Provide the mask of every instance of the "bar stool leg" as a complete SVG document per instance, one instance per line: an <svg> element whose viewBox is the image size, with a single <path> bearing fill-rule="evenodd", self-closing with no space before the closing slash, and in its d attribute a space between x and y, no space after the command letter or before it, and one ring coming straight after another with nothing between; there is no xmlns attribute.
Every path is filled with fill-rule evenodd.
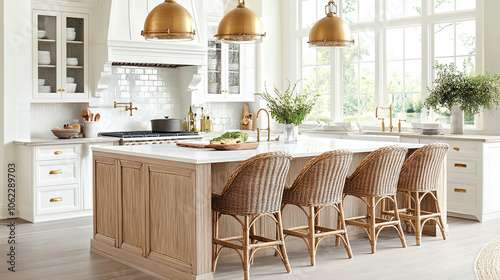
<svg viewBox="0 0 500 280"><path fill-rule="evenodd" d="M401 222L398 211L397 210L397 204L396 195L392 195L392 197L393 201L392 201L394 209L394 214L395 218L398 222L397 227L397 231L401 241L403 247L406 248L407 246L404 235L403 230L401 224Z"/></svg>
<svg viewBox="0 0 500 280"><path fill-rule="evenodd" d="M416 245L419 246L421 245L422 228L421 219L421 210L420 199L420 195L418 191L414 192L413 192L415 199L415 225L415 229Z"/></svg>
<svg viewBox="0 0 500 280"><path fill-rule="evenodd" d="M437 191L433 191L435 197L436 211L436 212L440 214L438 217L438 221L439 221L438 225L440 228L442 235L443 239L446 240L446 237L444 227L444 223L442 219L442 214L440 209L439 202L438 198Z"/></svg>
<svg viewBox="0 0 500 280"><path fill-rule="evenodd" d="M279 212L275 214L275 216L278 222L278 226L279 230L278 229L279 240L281 241L281 245L278 247L280 251L282 256L281 256L283 264L284 264L287 271L287 272L291 272L291 267L290 267L288 258L285 245L285 241L283 231L283 226L282 221L281 212Z"/></svg>
<svg viewBox="0 0 500 280"><path fill-rule="evenodd" d="M212 270L214 273L216 269L217 259L217 252L218 246L213 240L218 238L218 219L219 221L218 213L215 211L213 211L212 232L212 238L213 236L212 245Z"/></svg>
<svg viewBox="0 0 500 280"><path fill-rule="evenodd" d="M373 254L376 252L376 242L377 244L376 236L376 224L375 205L375 197L370 197L370 205L368 208L368 213L370 221L369 224L370 242L371 246L371 250Z"/></svg>
<svg viewBox="0 0 500 280"><path fill-rule="evenodd" d="M250 230L249 225L250 221L249 216L245 216L244 218L243 235L243 247L244 245L243 254L243 264L244 276L245 280L249 280L250 257Z"/></svg>
<svg viewBox="0 0 500 280"><path fill-rule="evenodd" d="M353 257L351 248L347 233L346 227L343 210L343 206L341 202L338 206L338 209L341 211L338 211L339 215L339 218L340 226L338 226L338 229L342 229L344 231L343 236L344 234L344 245L347 252L349 258L351 258ZM337 240L340 240L340 237L337 237Z"/></svg>
<svg viewBox="0 0 500 280"><path fill-rule="evenodd" d="M308 240L309 238L309 250L311 266L315 266L315 256L316 252L315 247L316 249L315 228L315 207L311 205L310 209L310 213L308 219L309 225L308 236L309 234Z"/></svg>

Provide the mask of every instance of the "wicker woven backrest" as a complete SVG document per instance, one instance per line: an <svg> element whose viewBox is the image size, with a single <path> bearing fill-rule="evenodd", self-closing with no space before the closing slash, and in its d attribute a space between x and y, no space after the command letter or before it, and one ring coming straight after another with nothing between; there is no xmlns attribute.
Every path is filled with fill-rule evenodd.
<svg viewBox="0 0 500 280"><path fill-rule="evenodd" d="M282 152L271 152L257 155L241 163L232 174L225 187L221 195L225 210L225 212L235 214L249 214L272 213L280 211L285 182L290 166L291 157L288 153Z"/></svg>
<svg viewBox="0 0 500 280"><path fill-rule="evenodd" d="M420 148L416 151L404 162L398 184L398 189L402 190L421 191L432 191L437 190L439 176L444 159L449 147L448 144L442 143L433 143Z"/></svg>
<svg viewBox="0 0 500 280"><path fill-rule="evenodd" d="M322 154L312 159L302 170L290 188L290 192L287 195L287 199L294 203L311 206L338 203L342 201L342 195L346 177L353 157L352 152L348 150L334 150Z"/></svg>
<svg viewBox="0 0 500 280"><path fill-rule="evenodd" d="M408 149L404 147L396 145L381 148L369 154L362 162L351 176L346 181L346 192L353 194L379 196L396 194L397 190L397 185L402 166L406 156Z"/></svg>

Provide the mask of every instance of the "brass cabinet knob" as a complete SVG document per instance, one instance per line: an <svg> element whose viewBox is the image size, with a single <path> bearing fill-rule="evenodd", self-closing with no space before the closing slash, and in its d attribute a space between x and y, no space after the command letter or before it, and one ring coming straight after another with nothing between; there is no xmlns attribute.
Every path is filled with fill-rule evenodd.
<svg viewBox="0 0 500 280"><path fill-rule="evenodd" d="M63 92L67 91L65 89L61 89L62 93Z"/></svg>
<svg viewBox="0 0 500 280"><path fill-rule="evenodd" d="M62 197L58 197L54 198L50 198L50 202L59 202L63 201Z"/></svg>
<svg viewBox="0 0 500 280"><path fill-rule="evenodd" d="M453 150L458 151L460 151L460 148L456 147L454 147Z"/></svg>
<svg viewBox="0 0 500 280"><path fill-rule="evenodd" d="M55 151L54 154L57 155L62 154L62 151Z"/></svg>
<svg viewBox="0 0 500 280"><path fill-rule="evenodd" d="M52 175L57 174L62 174L62 170L53 170L48 173Z"/></svg>
<svg viewBox="0 0 500 280"><path fill-rule="evenodd" d="M461 193L465 193L468 191L465 189L460 188L456 188L455 187L454 192Z"/></svg>

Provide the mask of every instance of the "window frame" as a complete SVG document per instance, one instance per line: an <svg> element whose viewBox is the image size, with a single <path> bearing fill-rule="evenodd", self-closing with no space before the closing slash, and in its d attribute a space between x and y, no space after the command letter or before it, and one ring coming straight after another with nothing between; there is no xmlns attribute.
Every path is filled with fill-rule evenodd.
<svg viewBox="0 0 500 280"><path fill-rule="evenodd" d="M385 33L387 28L398 28L412 26L421 26L422 34L422 72L421 89L422 103L428 97L429 93L427 86L432 84L434 73L432 67L434 63L434 24L444 22L453 22L474 20L476 24L476 39L475 74L484 74L483 34L484 24L482 20L484 13L484 0L476 0L476 10L464 10L441 13L433 13L433 0L422 0L422 15L386 20L384 8L385 0L375 0L375 21L350 24L352 32L362 32L368 30L375 30L375 106L386 106L387 94L387 86ZM296 28L290 34L290 53L294 59L290 60L291 66L290 72L284 71L291 79L296 80L302 78L302 37L308 37L311 28L301 28L302 20L301 6L303 0L295 0L294 5L290 5L290 26ZM330 92L331 96L330 111L331 122L343 122L343 85L342 70L344 65L343 58L343 50L333 48L331 55L332 67ZM483 129L483 114L475 115L475 124L464 126L468 129ZM429 122L435 118L434 113L423 108L421 122ZM378 127L374 116L374 123L363 123L365 127ZM339 7L339 13L341 17L343 0L337 0L336 3ZM445 128L450 125L442 124Z"/></svg>

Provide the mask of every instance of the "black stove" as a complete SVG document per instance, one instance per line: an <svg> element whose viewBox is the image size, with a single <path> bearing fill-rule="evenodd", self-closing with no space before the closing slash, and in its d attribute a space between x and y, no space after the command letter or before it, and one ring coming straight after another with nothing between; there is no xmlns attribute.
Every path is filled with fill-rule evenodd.
<svg viewBox="0 0 500 280"><path fill-rule="evenodd" d="M100 136L104 136L122 138L145 138L162 137L166 137L189 136L197 136L200 134L197 132L163 132L141 131L126 131L124 132L104 132L99 134Z"/></svg>

